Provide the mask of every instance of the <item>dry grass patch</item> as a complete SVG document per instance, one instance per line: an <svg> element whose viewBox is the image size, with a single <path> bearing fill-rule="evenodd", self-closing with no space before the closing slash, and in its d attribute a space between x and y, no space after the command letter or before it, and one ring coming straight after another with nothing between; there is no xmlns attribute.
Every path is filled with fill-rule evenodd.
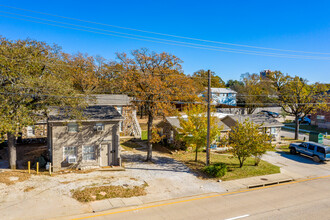
<svg viewBox="0 0 330 220"><path fill-rule="evenodd" d="M112 198L127 198L135 196L141 196L146 195L145 188L148 184L145 184L141 186L128 187L118 186L105 186L86 188L81 190L77 189L78 190L72 190L72 197L79 201L80 202L91 202L91 201L107 199Z"/></svg>
<svg viewBox="0 0 330 220"><path fill-rule="evenodd" d="M18 182L22 182L30 178L31 175L25 172L21 171L5 171L0 173L0 183L3 183L7 185L11 185L16 183Z"/></svg>

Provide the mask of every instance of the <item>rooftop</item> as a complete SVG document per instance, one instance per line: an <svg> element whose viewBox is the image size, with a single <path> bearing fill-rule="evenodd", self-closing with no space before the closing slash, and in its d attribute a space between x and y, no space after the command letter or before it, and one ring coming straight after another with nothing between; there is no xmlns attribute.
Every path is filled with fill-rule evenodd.
<svg viewBox="0 0 330 220"><path fill-rule="evenodd" d="M284 125L277 120L276 119L269 116L262 115L256 114L251 114L249 115L230 115L226 117L230 117L236 121L240 123L244 122L247 118L248 119L254 123L259 125L263 125L260 127L281 127Z"/></svg>
<svg viewBox="0 0 330 220"><path fill-rule="evenodd" d="M121 94L99 94L95 95L92 95L89 101L89 105L105 105L118 106L122 106L131 105L130 103L131 99L127 95Z"/></svg>
<svg viewBox="0 0 330 220"><path fill-rule="evenodd" d="M224 94L228 93L232 93L236 94L237 92L229 88L211 88L211 93L226 93Z"/></svg>
<svg viewBox="0 0 330 220"><path fill-rule="evenodd" d="M83 116L85 118L80 121L105 121L122 120L123 118L119 112L112 106L100 106L94 105L96 106L90 106L86 107L83 111ZM54 112L53 111L53 115L50 115L49 120L49 122L59 122L64 121L62 122L75 121L79 121L71 115L66 113L63 109L59 109L56 113Z"/></svg>

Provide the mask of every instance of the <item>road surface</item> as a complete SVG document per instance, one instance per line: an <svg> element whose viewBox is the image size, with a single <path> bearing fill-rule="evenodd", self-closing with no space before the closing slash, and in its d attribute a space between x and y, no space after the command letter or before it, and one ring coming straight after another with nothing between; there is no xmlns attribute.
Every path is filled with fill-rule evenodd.
<svg viewBox="0 0 330 220"><path fill-rule="evenodd" d="M202 198L174 200L144 207L110 210L103 213L98 213L81 216L78 218L66 218L69 219L87 219L104 220L123 219L127 220L166 219L187 219L191 220L196 219L225 219L229 220L238 219L297 219L301 220L306 219L330 219L330 176L324 176L318 178L299 182L289 183L251 190L247 190L243 192L238 192L223 194L217 194Z"/></svg>

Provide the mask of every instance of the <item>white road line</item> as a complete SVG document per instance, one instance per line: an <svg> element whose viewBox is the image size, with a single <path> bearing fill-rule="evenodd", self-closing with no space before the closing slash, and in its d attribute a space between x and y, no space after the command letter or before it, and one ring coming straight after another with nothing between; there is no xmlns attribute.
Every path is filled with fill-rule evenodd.
<svg viewBox="0 0 330 220"><path fill-rule="evenodd" d="M231 218L225 219L226 220L233 220L247 217L250 215L248 214L244 215Z"/></svg>

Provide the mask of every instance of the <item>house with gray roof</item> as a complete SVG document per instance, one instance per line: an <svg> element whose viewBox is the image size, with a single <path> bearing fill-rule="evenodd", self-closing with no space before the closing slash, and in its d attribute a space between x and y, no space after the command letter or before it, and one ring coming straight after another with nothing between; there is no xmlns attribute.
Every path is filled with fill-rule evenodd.
<svg viewBox="0 0 330 220"><path fill-rule="evenodd" d="M284 126L283 124L278 121L274 118L269 116L257 114L253 114L249 115L228 115L222 119L222 122L231 128L237 125L237 123L242 123L246 120L249 120L256 124L260 125L260 127L263 131L264 132L271 135L272 136L274 141L279 142L280 140L280 135L281 127Z"/></svg>
<svg viewBox="0 0 330 220"><path fill-rule="evenodd" d="M178 138L180 134L180 128L181 130L180 122L179 118L176 116L173 116L169 117L165 117L165 119L157 125L158 130L159 128L159 133L162 137L164 143L166 144L170 144L176 148L179 149L185 149L185 143ZM232 129L225 124L221 121L219 121L218 125L221 130L221 136L225 135ZM225 115L220 113L215 113L214 116L215 116L221 119L221 118L225 117ZM183 118L187 117L186 115L182 115Z"/></svg>
<svg viewBox="0 0 330 220"><path fill-rule="evenodd" d="M50 154L50 158L54 171L57 171L66 168L77 168L82 169L98 167L117 166L121 165L119 137L120 129L120 124L124 119L120 113L112 106L106 106L94 105L86 107L83 111L82 119L78 119L74 118L60 110L49 116L47 125L48 139L48 147Z"/></svg>

